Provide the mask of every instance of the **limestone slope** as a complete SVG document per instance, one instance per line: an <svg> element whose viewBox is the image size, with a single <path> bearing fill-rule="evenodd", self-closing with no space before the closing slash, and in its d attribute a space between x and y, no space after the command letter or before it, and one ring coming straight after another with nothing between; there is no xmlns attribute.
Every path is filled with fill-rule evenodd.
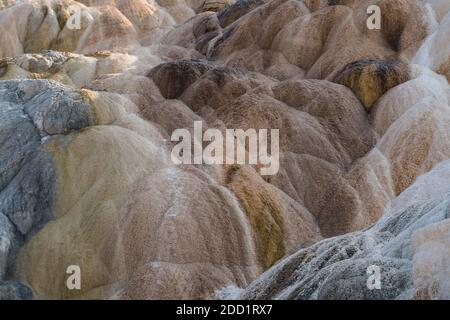
<svg viewBox="0 0 450 320"><path fill-rule="evenodd" d="M449 298L448 212L450 159L450 46L448 40L450 4L442 0L241 0L235 1L159 0L38 0L0 1L0 298L203 299L226 296L228 288L242 289L241 299ZM205 129L280 129L280 168L275 176L260 176L258 165L175 165L171 160L171 132L182 127L192 132L194 121L201 121ZM367 290L367 267L377 264L383 271L382 291ZM82 273L82 290L68 290L66 268L78 264ZM382 29L367 29L367 8L376 4L381 9ZM80 28L73 29L73 12L81 12Z"/></svg>

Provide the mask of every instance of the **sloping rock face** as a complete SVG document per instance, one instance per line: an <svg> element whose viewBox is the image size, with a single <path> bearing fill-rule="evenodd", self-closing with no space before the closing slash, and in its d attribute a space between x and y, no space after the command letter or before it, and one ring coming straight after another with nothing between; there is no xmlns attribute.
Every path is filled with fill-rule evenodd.
<svg viewBox="0 0 450 320"><path fill-rule="evenodd" d="M419 299L450 298L449 206L450 140L450 47L449 42L450 4L443 0L342 0L240 0L236 1L166 0L38 0L0 1L0 299L60 298L143 299L200 299L234 297L249 299ZM175 164L171 157L173 131L184 128L193 133L194 121L202 121L204 131L209 128L225 134L226 129L279 129L279 170L273 175L260 175L261 163L244 165ZM67 286L67 267L75 265L81 270L81 288L72 290ZM369 29L367 9L374 4L380 9L381 29ZM381 289L369 289L370 269L381 271Z"/></svg>
<svg viewBox="0 0 450 320"><path fill-rule="evenodd" d="M409 80L407 67L399 63L397 64L388 60L360 60L353 63L346 65L344 69L337 75L335 81L350 88L360 100L366 109L370 110L374 103L389 90Z"/></svg>
<svg viewBox="0 0 450 320"><path fill-rule="evenodd" d="M21 81L12 81L0 81L1 125L2 138L1 149L2 158L0 164L1 169L0 218L1 223L0 227L2 244L0 254L0 276L4 276L19 244L33 234L52 218L52 207L54 196L55 171L52 159L46 149L46 140L55 135L64 135L74 130L82 129L90 124L89 106L83 102L82 97L74 91L52 82L45 80L35 81L31 80Z"/></svg>
<svg viewBox="0 0 450 320"><path fill-rule="evenodd" d="M436 299L449 299L449 258L447 249L450 212L450 204L449 161L445 161L423 176L394 200L384 216L373 226L365 230L321 241L286 258L261 276L245 290L240 297L244 299ZM368 280L367 273L368 268L373 265L379 267L381 271L380 290L371 290L367 285Z"/></svg>

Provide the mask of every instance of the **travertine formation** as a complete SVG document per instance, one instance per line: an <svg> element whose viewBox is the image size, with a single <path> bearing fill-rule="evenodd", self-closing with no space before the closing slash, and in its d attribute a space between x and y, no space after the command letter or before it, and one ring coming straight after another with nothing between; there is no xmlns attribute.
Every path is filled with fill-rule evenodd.
<svg viewBox="0 0 450 320"><path fill-rule="evenodd" d="M283 299L416 299L450 298L450 182L450 2L446 0L84 0L0 0L0 299L57 298L148 299L210 298ZM280 129L280 170L274 176L260 176L257 165L175 165L171 159L171 132L182 127L192 131L194 121L201 121L205 129ZM374 265L382 269L381 291L367 288L367 268ZM81 268L81 290L69 290L66 284L70 264ZM381 30L367 28L367 7L377 5L381 11Z"/></svg>

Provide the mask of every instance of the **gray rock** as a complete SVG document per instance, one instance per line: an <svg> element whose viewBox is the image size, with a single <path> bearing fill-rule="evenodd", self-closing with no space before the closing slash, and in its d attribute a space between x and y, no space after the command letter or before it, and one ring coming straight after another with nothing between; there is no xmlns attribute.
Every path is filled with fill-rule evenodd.
<svg viewBox="0 0 450 320"><path fill-rule="evenodd" d="M331 300L335 299L344 300L356 299L361 300L374 300L395 299L407 289L413 285L410 274L411 268L412 267L410 261L406 259L397 259L389 257L383 258L382 257L374 258L370 257L362 259L348 259L334 264L329 274L321 284L317 292L317 299L322 300ZM381 278L380 285L380 289L369 289L367 283L368 279L368 275L367 271L369 266L379 266Z"/></svg>
<svg viewBox="0 0 450 320"><path fill-rule="evenodd" d="M22 235L27 236L35 232L52 217L51 208L53 197L55 178L55 173L50 156L42 150L38 146L34 153L31 152L28 158L18 172L4 189L0 193L0 209L10 220Z"/></svg>
<svg viewBox="0 0 450 320"><path fill-rule="evenodd" d="M232 23L248 13L259 6L267 2L267 0L239 0L232 4L227 6L219 12L218 12L217 16L222 27L224 28L228 26Z"/></svg>
<svg viewBox="0 0 450 320"><path fill-rule="evenodd" d="M18 282L0 281L0 300L31 300L33 296L32 291L26 286Z"/></svg>
<svg viewBox="0 0 450 320"><path fill-rule="evenodd" d="M19 238L15 230L14 226L9 220L6 216L0 213L0 279L3 279L5 277L11 258L17 249L19 242Z"/></svg>
<svg viewBox="0 0 450 320"><path fill-rule="evenodd" d="M61 85L56 82L44 80L13 80L9 81L0 81L0 254L0 280L4 277L8 267L13 259L16 251L22 241L36 232L48 221L52 218L52 206L56 175L51 157L44 148L46 139L52 135L68 133L90 125L91 121L89 107L78 92Z"/></svg>

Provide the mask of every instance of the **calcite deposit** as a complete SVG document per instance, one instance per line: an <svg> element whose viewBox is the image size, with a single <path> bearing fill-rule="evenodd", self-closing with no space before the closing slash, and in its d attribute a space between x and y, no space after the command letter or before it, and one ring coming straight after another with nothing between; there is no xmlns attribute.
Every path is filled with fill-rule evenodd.
<svg viewBox="0 0 450 320"><path fill-rule="evenodd" d="M0 0L0 299L450 299L450 0ZM279 130L279 169L275 175L260 175L261 164L175 164L172 159L172 133L178 129L193 130L194 121L202 121L203 129ZM69 266L79 266L81 287L73 290L67 284ZM375 265L380 271L380 290L368 287L368 270ZM379 7L380 29L368 28L369 6Z"/></svg>

